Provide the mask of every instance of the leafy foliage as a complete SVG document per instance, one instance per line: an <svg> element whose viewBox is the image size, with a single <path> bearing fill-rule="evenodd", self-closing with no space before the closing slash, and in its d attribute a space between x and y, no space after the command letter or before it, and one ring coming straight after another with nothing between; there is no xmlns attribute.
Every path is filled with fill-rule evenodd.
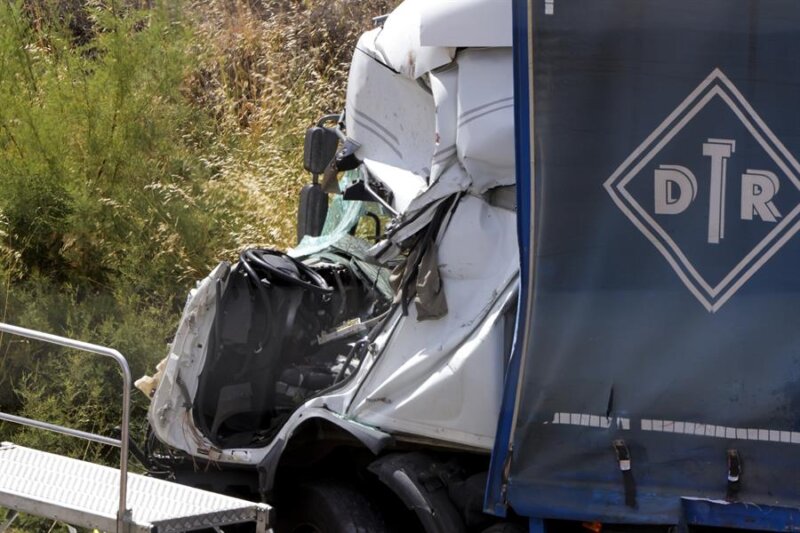
<svg viewBox="0 0 800 533"><path fill-rule="evenodd" d="M342 109L347 67L357 35L371 26L370 17L389 11L391 0L230 0L122 2L115 0L14 0L0 3L0 293L0 320L117 348L128 357L135 377L147 372L163 357L188 288L218 262L247 245L288 246L293 238L297 193L306 179L301 166L303 131L321 114ZM106 360L1 335L0 348L0 409L108 435L120 421L119 372ZM96 445L2 424L0 439L114 464L114 453ZM146 399L136 394L134 412L138 435L144 430Z"/></svg>

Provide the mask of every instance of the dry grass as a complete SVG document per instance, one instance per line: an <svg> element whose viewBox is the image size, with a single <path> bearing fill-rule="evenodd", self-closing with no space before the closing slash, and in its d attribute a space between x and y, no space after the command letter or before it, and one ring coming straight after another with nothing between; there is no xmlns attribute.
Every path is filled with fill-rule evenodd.
<svg viewBox="0 0 800 533"><path fill-rule="evenodd" d="M310 177L302 171L302 142L305 129L324 113L339 111L343 108L348 66L356 40L362 32L374 26L370 18L389 11L396 2L389 0L290 1L286 0L258 3L241 0L213 0L194 3L191 12L197 27L196 52L201 59L201 67L188 78L186 92L197 104L207 109L216 119L218 148L207 162L215 168L215 177L208 185L207 192L213 204L221 207L219 222L233 235L234 249L249 245L286 246L293 244L296 204L299 189Z"/></svg>
<svg viewBox="0 0 800 533"><path fill-rule="evenodd" d="M180 0L163 0L162 10L140 10L152 0L22 0L0 4L0 179L0 320L111 346L126 354L136 376L150 370L165 353L188 289L218 261L249 245L284 247L294 244L297 192L310 177L301 169L303 134L322 115L343 108L348 65L358 36L373 25L370 18L390 10L396 0L206 0L184 5ZM74 357L46 358L40 346L6 343L0 353L0 407L85 430L107 433L118 423L118 403L109 385L117 377L101 362ZM87 452L84 444L0 424L2 438L82 458ZM144 428L146 400L137 394L134 401L135 435ZM91 447L90 458L115 463L108 450ZM31 521L19 526L28 531L40 530L41 522Z"/></svg>

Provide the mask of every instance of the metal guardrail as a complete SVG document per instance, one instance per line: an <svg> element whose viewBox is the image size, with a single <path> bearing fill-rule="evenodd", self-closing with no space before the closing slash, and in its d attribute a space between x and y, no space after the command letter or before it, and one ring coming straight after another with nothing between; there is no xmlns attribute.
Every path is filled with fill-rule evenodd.
<svg viewBox="0 0 800 533"><path fill-rule="evenodd" d="M117 533L123 533L126 529L127 513L127 493L130 413L130 396L132 380L129 366L124 356L117 350L97 345L3 323L0 323L0 332L23 337L34 340L108 357L116 361L122 373L123 383L122 414L121 432L120 439L116 439L28 418L0 412L0 420L11 422L121 448L120 449L120 472L119 505L117 516Z"/></svg>

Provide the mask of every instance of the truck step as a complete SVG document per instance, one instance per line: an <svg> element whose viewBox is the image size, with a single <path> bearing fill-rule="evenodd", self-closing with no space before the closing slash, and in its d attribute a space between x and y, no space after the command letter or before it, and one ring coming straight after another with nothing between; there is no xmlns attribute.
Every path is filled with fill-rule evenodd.
<svg viewBox="0 0 800 533"><path fill-rule="evenodd" d="M3 441L0 445L0 507L64 522L72 525L112 532L117 530L116 518L118 505L119 470L16 445ZM249 522L257 524L257 531L267 531L270 506L255 503L136 474L128 474L128 506L130 510L128 530L133 533L165 533L191 531Z"/></svg>

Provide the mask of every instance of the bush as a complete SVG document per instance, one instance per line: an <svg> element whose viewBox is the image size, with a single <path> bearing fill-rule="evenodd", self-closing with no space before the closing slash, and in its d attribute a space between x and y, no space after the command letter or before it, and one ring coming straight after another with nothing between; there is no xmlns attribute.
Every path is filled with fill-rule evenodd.
<svg viewBox="0 0 800 533"><path fill-rule="evenodd" d="M301 166L303 133L320 115L343 108L347 67L357 35L371 26L370 18L390 10L390 0L206 0L200 1L14 0L0 5L0 320L117 348L128 358L135 377L150 371L164 355L189 287L216 263L248 245L285 247L293 243L297 194L307 178ZM0 334L0 409L101 434L112 434L120 418L119 375L111 361ZM0 423L0 439L113 465L119 461L115 451L98 445ZM134 391L134 437L144 432L147 400ZM20 523L21 530L47 530L50 525L30 519Z"/></svg>
<svg viewBox="0 0 800 533"><path fill-rule="evenodd" d="M370 17L389 11L389 0L287 0L265 1L224 0L143 2L104 0L31 0L0 3L0 113L0 320L114 347L128 357L135 376L146 373L163 357L188 288L220 259L233 257L236 251L247 245L286 246L293 243L297 192L307 179L301 167L303 132L320 114L342 109L347 67L357 35L371 26ZM110 434L120 418L117 371L109 361L0 335L0 408L102 434ZM97 445L0 424L0 438L94 460L116 463L114 453ZM138 432L143 431L146 399L135 393L134 417Z"/></svg>

